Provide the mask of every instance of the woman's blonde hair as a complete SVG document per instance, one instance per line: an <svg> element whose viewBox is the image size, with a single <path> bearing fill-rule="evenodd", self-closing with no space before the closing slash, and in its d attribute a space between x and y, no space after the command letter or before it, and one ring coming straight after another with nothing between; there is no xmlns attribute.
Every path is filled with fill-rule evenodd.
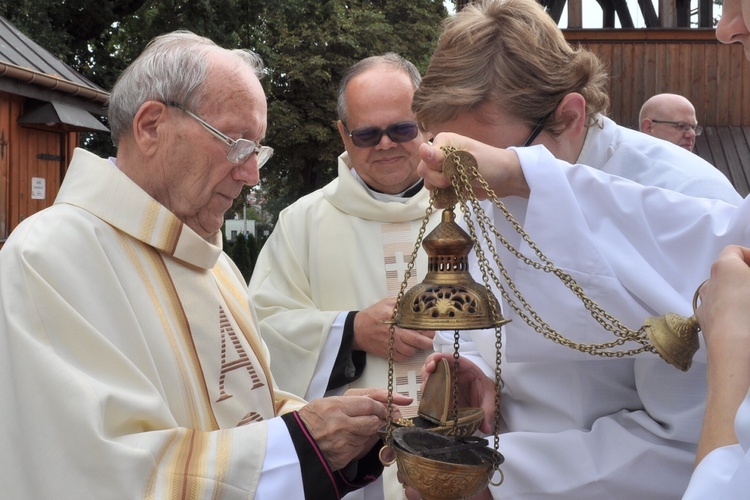
<svg viewBox="0 0 750 500"><path fill-rule="evenodd" d="M498 109L524 120L531 126L535 126L552 113L565 95L574 92L580 93L586 101L586 125L593 125L598 113L606 114L609 106L609 98L606 91L608 76L602 63L596 55L584 49L575 49L570 46L553 20L536 0L484 0L470 4L444 22L444 30L432 59L413 100L413 109L421 127L428 131L431 123L440 123L454 119L459 113L475 109L481 104L491 103L490 109ZM557 123L549 122L547 126L554 134Z"/></svg>

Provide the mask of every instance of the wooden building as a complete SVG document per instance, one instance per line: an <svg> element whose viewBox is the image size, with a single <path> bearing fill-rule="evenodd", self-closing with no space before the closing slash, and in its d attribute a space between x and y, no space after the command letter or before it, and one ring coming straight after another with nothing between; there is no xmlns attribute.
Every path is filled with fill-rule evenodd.
<svg viewBox="0 0 750 500"><path fill-rule="evenodd" d="M714 29L679 29L647 29L564 30L566 38L570 43L588 48L594 52L608 65L610 74L609 93L611 100L611 116L616 122L638 130L638 116L642 103L651 96L664 92L682 94L694 104L698 120L704 127L704 133L697 137L695 152L722 171L744 197L750 192L750 65L740 44L724 45L716 40Z"/></svg>
<svg viewBox="0 0 750 500"><path fill-rule="evenodd" d="M81 132L94 131L107 132L107 128L95 116L104 116L108 94L76 72L20 32L0 16L0 246L14 228L26 217L52 204L57 193L74 148L78 146Z"/></svg>

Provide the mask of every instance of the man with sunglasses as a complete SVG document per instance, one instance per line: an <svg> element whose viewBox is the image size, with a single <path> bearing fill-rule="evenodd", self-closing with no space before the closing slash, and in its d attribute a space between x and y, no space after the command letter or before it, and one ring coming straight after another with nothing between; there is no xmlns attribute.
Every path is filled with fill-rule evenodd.
<svg viewBox="0 0 750 500"><path fill-rule="evenodd" d="M553 342L533 328L502 298L503 314L512 321L504 326L501 412L506 430L500 438L505 482L491 491L498 498L554 498L663 499L679 497L687 484L700 428L705 383L699 362L686 375L653 355L642 359L596 357ZM742 199L722 173L693 153L619 125L604 116L609 104L606 69L592 52L571 47L545 9L535 0L487 0L469 4L449 20L413 101L419 124L438 139L457 134L493 147L543 152L561 161L585 164L614 176L699 197L714 198L738 205ZM534 192L529 200L515 184L501 187L515 195L503 199L505 206L550 260L573 277L591 299L629 327L637 330L647 316L659 316L670 309L655 290L659 282L631 291L636 274L618 279L597 249L567 234L571 219L551 203L540 214ZM578 343L600 343L615 339L592 318L582 302L555 276L527 265L496 241L501 262L527 302L551 328ZM495 332L466 331L462 349L490 375L495 373ZM534 253L501 212L485 202L485 209L509 244L534 260ZM438 332L436 342L445 351L453 352L452 332ZM671 397L692 383L697 388L679 399ZM614 222L604 219L592 223L608 229ZM602 196L603 203L618 204L619 199ZM547 222L529 228L530 220ZM480 163L492 160L479 156Z"/></svg>
<svg viewBox="0 0 750 500"><path fill-rule="evenodd" d="M645 101L640 111L639 116L640 131L675 144L691 152L694 150L696 138L702 133L703 129L697 122L695 108L688 99L680 95L668 93L661 93L653 96Z"/></svg>
<svg viewBox="0 0 750 500"><path fill-rule="evenodd" d="M377 430L386 422L386 391L356 390L354 395L318 399L309 403L276 387L244 280L221 246L224 214L244 185L258 183L259 168L271 157L272 148L260 145L266 133L266 99L259 79L264 71L259 56L247 51L222 49L211 41L184 31L156 37L119 78L109 98L109 122L118 157L104 159L77 148L54 205L21 222L0 252L0 467L2 497L19 499L150 498L337 498L372 481L381 472ZM291 369L279 361L274 370Z"/></svg>
<svg viewBox="0 0 750 500"><path fill-rule="evenodd" d="M249 287L258 312L262 333L275 363L283 360L291 369L275 377L281 388L307 398L336 394L348 387L385 387L387 383L389 324L395 302L430 198L415 170L419 162L418 147L427 140L416 124L411 108L413 94L421 79L415 66L394 53L363 59L350 68L340 82L338 100L338 128L346 151L338 157L338 178L319 190L304 197L280 213L278 224L259 255ZM415 415L419 377L425 351L432 351L432 333L396 328L394 340L397 385L394 389L415 398L412 407L401 411L406 417ZM395 479L395 467L389 467L384 480L388 492L384 498L401 498L401 487ZM410 284L416 284L426 273L426 256L422 250L411 273ZM383 498L383 489L375 483L354 494L372 498ZM434 216L430 227L438 222Z"/></svg>

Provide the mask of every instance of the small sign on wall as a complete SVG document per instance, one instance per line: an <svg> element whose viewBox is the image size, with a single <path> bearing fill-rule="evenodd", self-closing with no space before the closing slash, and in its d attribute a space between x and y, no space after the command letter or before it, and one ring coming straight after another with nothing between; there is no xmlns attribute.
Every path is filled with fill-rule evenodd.
<svg viewBox="0 0 750 500"><path fill-rule="evenodd" d="M46 179L38 177L32 177L31 190L31 199L46 199Z"/></svg>

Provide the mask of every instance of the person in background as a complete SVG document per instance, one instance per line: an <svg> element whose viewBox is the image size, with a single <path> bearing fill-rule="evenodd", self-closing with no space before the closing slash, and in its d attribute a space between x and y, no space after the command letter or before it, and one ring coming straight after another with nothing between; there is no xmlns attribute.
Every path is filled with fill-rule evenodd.
<svg viewBox="0 0 750 500"><path fill-rule="evenodd" d="M657 139L620 126L604 116L608 104L605 70L592 52L572 48L549 15L534 0L486 0L470 4L448 20L413 102L419 124L435 137L434 145L421 147L436 156L422 159L431 166L436 159L445 157L439 146L449 145L481 151L474 143L536 154L541 175L550 175L550 189L566 189L564 184L552 183L558 161L589 165L601 175L667 189L686 195L719 199L735 205L743 200L723 174L695 155ZM685 375L652 354L613 359L591 355L548 340L503 298L503 315L512 321L503 327L502 402L505 483L491 490L496 497L552 498L675 498L684 491L691 472L705 396L704 366L699 362ZM569 273L595 303L635 331L647 316L658 316L664 311L690 311L690 298L662 293L659 280L642 282L638 265L624 258L613 263L587 239L568 231L582 215L559 210L554 201L563 195L545 195L547 204L525 190L522 175L499 188L505 207L555 265ZM581 345L615 340L556 275L530 267L496 241L500 262L533 310L556 331ZM461 350L490 376L495 371L495 332L463 331ZM501 212L486 203L482 204L507 243L537 261L531 249ZM598 200L602 211L627 206L603 186ZM453 352L453 332L438 332L435 350ZM612 221L603 217L591 223L593 230L611 228ZM495 171L481 163L494 160L480 153L479 165L492 180ZM679 392L687 385L695 388L678 400L665 396ZM472 271L477 282L482 282L476 267ZM437 183L427 177L430 189ZM600 189L593 182L588 190Z"/></svg>
<svg viewBox="0 0 750 500"><path fill-rule="evenodd" d="M412 97L422 78L414 65L395 53L364 58L349 69L340 81L338 99L338 128L346 151L338 157L338 177L326 186L298 200L281 212L274 230L261 251L249 284L250 295L258 312L261 332L273 360L282 360L295 369L276 374L279 387L309 399L338 393L349 387L386 387L388 379L389 323L430 199L415 168L419 164L418 147L427 140L416 124L411 108ZM427 352L431 352L434 332L394 329L395 388L414 399L412 407L400 409L405 417L416 416L420 370ZM384 475L385 498L401 498L402 491L391 466ZM409 287L426 273L426 256L421 251L410 276ZM352 495L383 499L384 491L380 484L374 484Z"/></svg>
<svg viewBox="0 0 750 500"><path fill-rule="evenodd" d="M258 183L259 168L271 157L272 149L261 144L266 132L266 99L259 80L263 70L259 57L250 51L222 49L210 40L181 30L155 38L118 79L109 98L109 122L118 157L103 159L77 148L54 205L26 219L12 233L0 252L0 444L0 483L7 498L337 498L373 481L380 473L376 431L386 421L385 391L361 390L352 395L309 402L277 388L242 275L220 247L224 214L244 186ZM280 371L294 368L277 364ZM410 399L396 395L403 404Z"/></svg>
<svg viewBox="0 0 750 500"><path fill-rule="evenodd" d="M669 378L673 391L660 391L662 397L688 409L697 391L705 406L706 382L689 376L697 367L701 379L708 375L709 397L700 448L684 443L687 453L701 461L692 477L686 498L742 498L747 491L747 371L746 332L737 329L745 324L746 284L730 284L746 276L747 250L732 248L722 251L728 245L750 246L750 202L747 198L738 205L683 194L653 186L644 186L581 164L572 165L557 158L543 147L500 149L448 131L435 136L434 143L419 149L423 161L418 168L427 188L447 187L450 183L441 172L447 146L471 152L478 161L479 171L499 198L510 199L516 196L529 200L524 227L543 251L568 272L584 273L609 280L610 295L619 288L632 297L644 297L660 315L671 311L684 316L692 315L692 296L708 275L712 264L721 255L700 295L705 302L696 313L706 336L709 370L705 370L706 351L698 350L688 373L645 370L641 359L633 359L639 372L636 381L639 386L660 385L662 375ZM732 0L725 2L716 37L723 43L741 42L750 55L750 1ZM674 440L685 435L684 422L669 426L658 408L652 410L669 439ZM638 482L664 482L666 476L652 479L649 469L656 464L646 457L640 463ZM460 369L472 373L465 379L476 385L481 379L481 370L464 359ZM592 452L597 462L587 464L599 471L607 462L604 453L613 447L604 445ZM619 489L611 489L603 495L609 499L620 491L633 491L629 481ZM727 421L738 406L733 436ZM593 342L603 340L601 329L588 337ZM721 388L729 372L735 385ZM684 465L672 470L684 479ZM578 256L584 252L594 260L583 262ZM551 451L539 444L540 458ZM633 327L643 323L643 318L633 318ZM431 372L432 360L428 360L424 372ZM565 466L568 474L572 462L569 456ZM569 303L571 316L576 313L576 306ZM476 407L483 402L477 399L468 404ZM555 302L563 302L565 297L554 295ZM691 420L697 417L694 410L689 410ZM486 196L483 190L476 190L478 197ZM622 446L613 446L622 455ZM563 241L564 252L557 251ZM588 292L587 281L581 285Z"/></svg>
<svg viewBox="0 0 750 500"><path fill-rule="evenodd" d="M696 139L702 133L703 129L698 123L694 106L688 99L680 95L668 93L662 93L653 96L643 103L639 115L640 131L675 144L691 152L694 150Z"/></svg>

